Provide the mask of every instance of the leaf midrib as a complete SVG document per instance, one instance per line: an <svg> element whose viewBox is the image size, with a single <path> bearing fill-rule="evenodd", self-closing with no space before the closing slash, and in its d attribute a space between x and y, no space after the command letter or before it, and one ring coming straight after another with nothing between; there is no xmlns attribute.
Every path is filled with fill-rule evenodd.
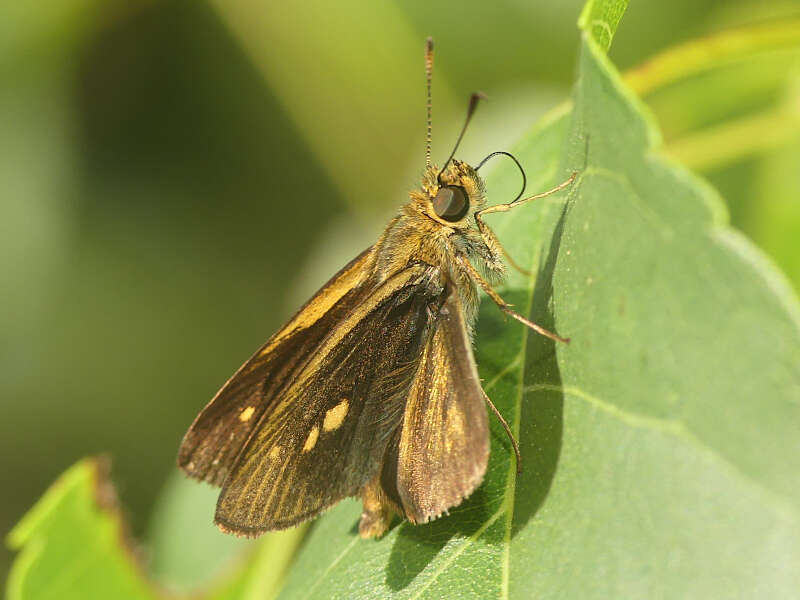
<svg viewBox="0 0 800 600"><path fill-rule="evenodd" d="M516 465L514 461L509 461L504 504L506 511L506 521L503 542L503 555L501 585L501 598L505 599L509 598L510 580L510 552L512 528L515 503L516 479ZM514 436L518 440L520 435L522 408L522 401L525 389L524 383L525 371L524 364L528 338L530 331L528 327L523 327L519 351L513 362L521 361L519 369L512 427ZM527 270L532 274L528 279L528 293L526 309L524 314L529 316L532 311L537 270L536 265L540 262L542 248L541 244L536 247ZM547 203L542 211L541 222L547 222L554 204ZM557 206L564 206L560 202Z"/></svg>

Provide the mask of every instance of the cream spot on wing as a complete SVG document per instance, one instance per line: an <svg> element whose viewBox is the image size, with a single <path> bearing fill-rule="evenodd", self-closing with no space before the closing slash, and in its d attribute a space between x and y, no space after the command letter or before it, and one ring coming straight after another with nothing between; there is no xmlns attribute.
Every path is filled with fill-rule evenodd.
<svg viewBox="0 0 800 600"><path fill-rule="evenodd" d="M247 422L253 415L255 410L253 406L249 406L243 409L238 418L242 422Z"/></svg>
<svg viewBox="0 0 800 600"><path fill-rule="evenodd" d="M313 449L317 441L319 434L319 427L316 425L314 425L309 434L305 442L303 447L302 452L308 452Z"/></svg>
<svg viewBox="0 0 800 600"><path fill-rule="evenodd" d="M277 445L273 446L268 455L269 458L274 460L275 459L279 458L281 453L281 447L280 445Z"/></svg>
<svg viewBox="0 0 800 600"><path fill-rule="evenodd" d="M323 423L323 430L328 431L335 430L341 426L348 411L349 403L347 399L343 398L339 404L326 412Z"/></svg>

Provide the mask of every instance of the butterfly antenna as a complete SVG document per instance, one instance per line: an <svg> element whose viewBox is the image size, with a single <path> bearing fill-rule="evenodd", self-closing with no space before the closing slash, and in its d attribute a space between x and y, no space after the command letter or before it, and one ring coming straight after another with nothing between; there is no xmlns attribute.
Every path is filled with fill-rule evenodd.
<svg viewBox="0 0 800 600"><path fill-rule="evenodd" d="M431 167L432 124L432 80L433 58L434 45L432 37L428 37L426 41L425 54L426 87L427 89L427 123L426 146L426 166Z"/></svg>
<svg viewBox="0 0 800 600"><path fill-rule="evenodd" d="M449 163L453 158L465 133L468 125L477 107L479 100L487 98L486 96L479 92L471 94L470 98L465 121L451 154L445 162L437 176L437 180L441 186L441 176Z"/></svg>
<svg viewBox="0 0 800 600"><path fill-rule="evenodd" d="M522 189L511 203L512 204L521 198L525 191L527 181L525 172L521 164L513 155L508 152L502 151L497 151L491 153L485 158L475 167L475 171L477 171L489 160L496 156L505 156L510 158L517 166L522 176Z"/></svg>

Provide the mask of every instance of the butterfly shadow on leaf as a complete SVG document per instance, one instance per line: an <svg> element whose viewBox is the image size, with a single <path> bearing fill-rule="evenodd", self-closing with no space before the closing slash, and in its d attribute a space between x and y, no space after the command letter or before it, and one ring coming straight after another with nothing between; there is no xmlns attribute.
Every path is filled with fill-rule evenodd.
<svg viewBox="0 0 800 600"><path fill-rule="evenodd" d="M397 525L398 531L391 553L386 573L386 583L389 588L397 591L406 588L427 566L453 537L470 538L491 516L487 494L482 485L458 507L450 511L449 515L445 515L427 524L415 525L405 522Z"/></svg>
<svg viewBox="0 0 800 600"><path fill-rule="evenodd" d="M562 446L564 398L556 351L556 342L539 335L529 335L526 347L520 416L519 445L525 468L517 477L515 485L511 533L512 538L534 517L545 501L556 473ZM553 294L553 277L569 204L565 204L556 224L547 256L539 267L530 314L530 318L551 331L556 330L551 307Z"/></svg>

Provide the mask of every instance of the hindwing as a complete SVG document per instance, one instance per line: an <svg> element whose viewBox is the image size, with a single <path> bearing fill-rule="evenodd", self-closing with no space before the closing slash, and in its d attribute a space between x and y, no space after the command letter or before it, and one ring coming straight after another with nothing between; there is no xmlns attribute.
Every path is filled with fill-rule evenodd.
<svg viewBox="0 0 800 600"><path fill-rule="evenodd" d="M396 449L390 448L382 471L381 484L390 499L401 508L411 523L423 523L436 518L462 501L480 484L485 473L489 454L489 432L486 406L472 351L471 343L458 293L453 291L447 297L421 355L408 395Z"/></svg>

